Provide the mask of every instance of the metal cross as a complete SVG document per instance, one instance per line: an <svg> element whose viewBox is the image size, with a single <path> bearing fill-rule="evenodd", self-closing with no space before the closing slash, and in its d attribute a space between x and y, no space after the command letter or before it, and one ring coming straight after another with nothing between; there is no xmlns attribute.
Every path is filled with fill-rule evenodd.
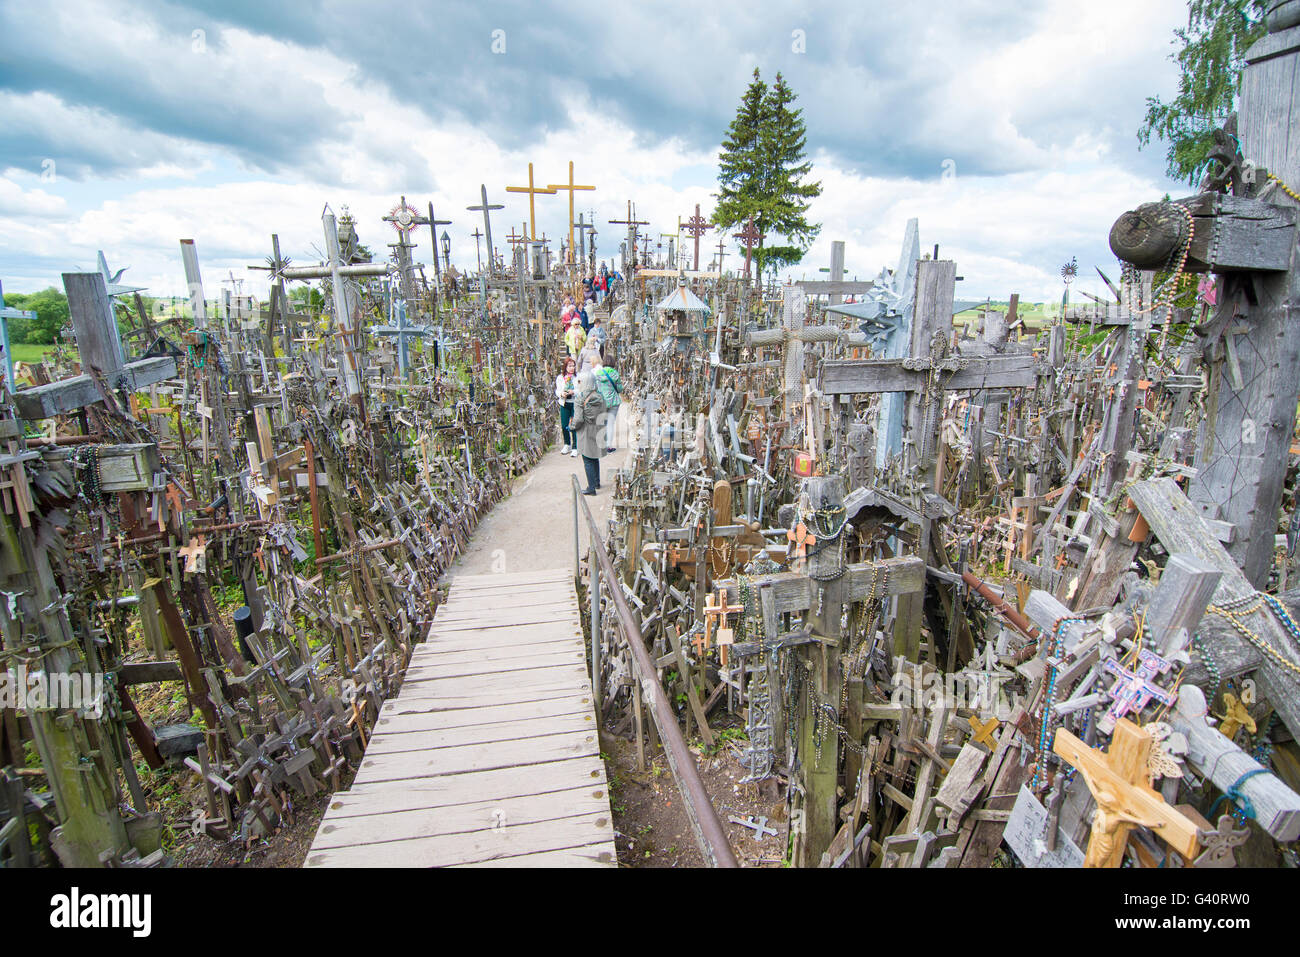
<svg viewBox="0 0 1300 957"><path fill-rule="evenodd" d="M504 209L503 205L489 203L485 184L481 184L481 205L467 207L467 211L482 211L484 221L484 233L486 237L489 253L489 274L494 272L495 257L490 222L490 211Z"/></svg>
<svg viewBox="0 0 1300 957"><path fill-rule="evenodd" d="M703 233L713 228L713 224L700 215L700 205L696 203L694 215L684 222L681 228L694 238L694 254L693 264L694 271L699 272L699 241Z"/></svg>
<svg viewBox="0 0 1300 957"><path fill-rule="evenodd" d="M1117 680L1107 693L1114 701L1102 720L1106 726L1098 725L1101 730L1108 730L1116 721L1132 712L1140 712L1153 698L1168 706L1172 706L1177 698L1175 693L1167 691L1154 683L1155 676L1169 673L1171 663L1148 649L1139 649L1137 668L1130 672L1110 658L1105 661L1104 666L1107 671L1116 676Z"/></svg>
<svg viewBox="0 0 1300 957"><path fill-rule="evenodd" d="M745 278L750 279L750 268L752 252L760 243L763 237L754 224L752 214L747 220L744 228L740 233L734 234L733 238L737 239L745 249Z"/></svg>
<svg viewBox="0 0 1300 957"><path fill-rule="evenodd" d="M749 815L745 820L733 815L729 817L729 821L752 830L754 834L754 840L761 841L765 835L776 836L777 830L767 827L768 817L760 816L756 821L753 815Z"/></svg>
<svg viewBox="0 0 1300 957"><path fill-rule="evenodd" d="M435 336L437 331L431 326L411 324L407 320L405 301L395 303L397 320L395 325L381 326L372 326L368 331L373 336L385 336L395 338L397 345L398 363L400 375L405 379L409 366L409 354L408 339Z"/></svg>

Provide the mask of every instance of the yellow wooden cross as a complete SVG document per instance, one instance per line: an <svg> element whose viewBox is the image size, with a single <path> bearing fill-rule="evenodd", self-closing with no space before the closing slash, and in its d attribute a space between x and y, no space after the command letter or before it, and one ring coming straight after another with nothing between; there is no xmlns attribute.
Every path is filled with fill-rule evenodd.
<svg viewBox="0 0 1300 957"><path fill-rule="evenodd" d="M547 189L553 192L563 189L568 191L569 199L569 236L567 254L567 262L571 265L574 261L573 253L574 245L574 216L575 190L595 190L595 185L578 185L574 183L574 162L569 160L569 177L568 184L548 184Z"/></svg>
<svg viewBox="0 0 1300 957"><path fill-rule="evenodd" d="M1186 860L1195 859L1199 849L1198 824L1169 804L1150 785L1149 757L1153 746L1152 734L1123 717L1116 722L1109 751L1104 753L1091 749L1067 729L1058 729L1052 750L1080 771L1097 804L1084 867L1121 867L1129 834L1136 825L1151 828L1161 839Z"/></svg>
<svg viewBox="0 0 1300 957"><path fill-rule="evenodd" d="M535 194L554 194L556 190L550 187L543 188L534 186L533 163L528 163L528 187L505 186L507 192L527 193L529 198L529 220L530 238L536 241L535 218Z"/></svg>
<svg viewBox="0 0 1300 957"><path fill-rule="evenodd" d="M970 715L968 720L973 732L973 741L986 746L992 751L996 751L998 743L992 736L1000 726L998 718L992 717L986 722L981 722L976 715Z"/></svg>

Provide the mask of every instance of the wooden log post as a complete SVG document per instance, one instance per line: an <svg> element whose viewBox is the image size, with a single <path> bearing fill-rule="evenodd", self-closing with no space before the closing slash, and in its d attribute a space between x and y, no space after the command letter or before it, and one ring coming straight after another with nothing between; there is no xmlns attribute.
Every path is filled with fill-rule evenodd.
<svg viewBox="0 0 1300 957"><path fill-rule="evenodd" d="M1112 248L1120 257L1140 266L1154 262L1163 250L1186 249L1188 270L1216 272L1218 311L1203 349L1213 362L1230 356L1231 374L1222 374L1210 403L1218 413L1201 421L1196 470L1187 495L1208 519L1226 520L1236 530L1228 551L1255 589L1266 586L1274 555L1274 541L1300 387L1300 331L1293 319L1300 297L1300 254L1296 242L1296 201L1275 183L1257 180L1234 191L1255 196L1205 194L1174 204L1147 205L1122 216L1112 231ZM1271 18L1269 32L1246 52L1237 125L1242 161L1277 178L1293 192L1300 188L1300 154L1293 146L1300 137L1300 86L1294 82L1300 63L1300 25L1288 25L1287 18Z"/></svg>
<svg viewBox="0 0 1300 957"><path fill-rule="evenodd" d="M799 650L793 667L806 667L798 709L797 739L803 778L803 832L796 866L816 866L838 830L837 799L839 736L835 726L844 721L839 712L841 680L840 645L842 610L848 596L843 556L837 541L817 542L818 553L809 556L807 568L815 593L810 621L813 634L828 639L829 643L816 642ZM807 478L802 485L813 511L842 508L844 493L841 475ZM834 710L818 721L818 705Z"/></svg>
<svg viewBox="0 0 1300 957"><path fill-rule="evenodd" d="M61 821L52 844L65 867L102 867L101 855L116 856L130 847L119 809L120 797L115 770L109 767L107 755L111 750L100 729L71 711L40 708L29 713L30 726ZM32 528L13 529L8 516L0 511L0 575L17 595L12 616L4 603L0 603L0 627L6 648L16 651L31 645L33 638L50 648L41 661L47 676L73 675L85 670L69 650L78 646L49 560L50 550L38 548ZM88 759L87 748L100 753Z"/></svg>

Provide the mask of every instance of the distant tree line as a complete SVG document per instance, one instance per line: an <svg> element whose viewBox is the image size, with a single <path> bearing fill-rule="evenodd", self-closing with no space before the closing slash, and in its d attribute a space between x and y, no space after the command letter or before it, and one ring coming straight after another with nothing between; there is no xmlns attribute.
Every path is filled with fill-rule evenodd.
<svg viewBox="0 0 1300 957"><path fill-rule="evenodd" d="M54 343L58 334L69 321L69 310L66 294L53 287L38 292L25 294L4 292L4 303L7 307L36 313L36 319L16 318L7 320L10 343L49 345Z"/></svg>

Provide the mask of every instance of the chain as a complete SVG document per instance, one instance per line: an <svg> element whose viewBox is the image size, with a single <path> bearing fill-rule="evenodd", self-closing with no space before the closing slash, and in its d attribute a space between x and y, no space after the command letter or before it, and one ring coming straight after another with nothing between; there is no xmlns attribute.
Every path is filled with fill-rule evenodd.
<svg viewBox="0 0 1300 957"><path fill-rule="evenodd" d="M1258 634L1245 624L1243 618L1258 611L1266 603L1292 639L1300 645L1300 628L1276 599L1263 593L1255 593L1208 606L1207 611L1223 617L1246 639L1276 663L1296 675L1300 675L1300 666L1288 659L1262 636Z"/></svg>

